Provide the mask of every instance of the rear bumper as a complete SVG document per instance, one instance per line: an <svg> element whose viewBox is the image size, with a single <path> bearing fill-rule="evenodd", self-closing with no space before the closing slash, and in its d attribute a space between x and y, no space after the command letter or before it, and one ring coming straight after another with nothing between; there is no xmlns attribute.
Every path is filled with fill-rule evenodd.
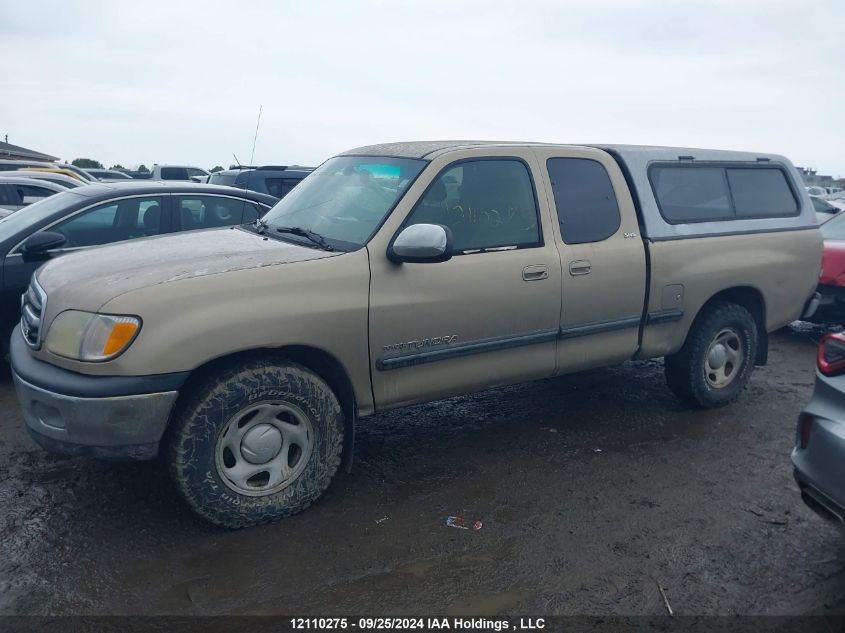
<svg viewBox="0 0 845 633"><path fill-rule="evenodd" d="M48 451L76 455L89 455L101 458L139 460L155 458L180 388L188 374L184 373L149 376L91 376L69 371L33 358L20 333L16 328L10 343L13 379L21 411L28 430L35 441Z"/></svg>
<svg viewBox="0 0 845 633"><path fill-rule="evenodd" d="M809 420L809 432L805 448L800 448L800 440L792 451L791 458L795 469L794 476L806 504L823 517L845 524L845 376L828 377L817 372L813 396L801 415Z"/></svg>
<svg viewBox="0 0 845 633"><path fill-rule="evenodd" d="M805 480L801 473L796 469L794 472L795 479L801 492L801 496L806 505L820 516L826 519L837 523L841 526L845 527L845 508L839 503L818 489L811 483Z"/></svg>
<svg viewBox="0 0 845 633"><path fill-rule="evenodd" d="M818 309L823 296L817 291L812 294L810 298L806 302L800 318L803 319L809 319L815 314Z"/></svg>

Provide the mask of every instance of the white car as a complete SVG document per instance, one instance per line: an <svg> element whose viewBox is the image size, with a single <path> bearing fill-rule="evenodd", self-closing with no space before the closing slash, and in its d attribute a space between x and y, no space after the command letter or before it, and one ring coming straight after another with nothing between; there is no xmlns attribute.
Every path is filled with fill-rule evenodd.
<svg viewBox="0 0 845 633"><path fill-rule="evenodd" d="M206 182L211 173L199 167L180 165L159 165L157 164L153 166L151 179L155 180L174 181L183 181Z"/></svg>

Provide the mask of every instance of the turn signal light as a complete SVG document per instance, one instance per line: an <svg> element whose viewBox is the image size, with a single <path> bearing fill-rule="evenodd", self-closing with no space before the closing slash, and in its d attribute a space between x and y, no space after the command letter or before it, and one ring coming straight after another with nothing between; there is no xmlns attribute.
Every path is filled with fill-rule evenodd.
<svg viewBox="0 0 845 633"><path fill-rule="evenodd" d="M824 375L831 376L838 375L845 372L845 335L839 333L826 335L821 341L818 349L817 364L818 368Z"/></svg>

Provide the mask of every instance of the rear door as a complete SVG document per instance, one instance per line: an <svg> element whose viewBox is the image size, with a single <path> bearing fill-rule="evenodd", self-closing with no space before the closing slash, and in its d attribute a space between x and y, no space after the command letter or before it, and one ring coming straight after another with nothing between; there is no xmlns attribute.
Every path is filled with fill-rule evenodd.
<svg viewBox="0 0 845 633"><path fill-rule="evenodd" d="M646 290L646 267L645 254L632 197L619 167L609 155L602 151L588 148L536 148L536 153L544 168L543 184L557 220L553 230L560 246L562 265L562 305L560 317L560 339L557 347L556 372L561 373L616 363L630 358L636 352Z"/></svg>

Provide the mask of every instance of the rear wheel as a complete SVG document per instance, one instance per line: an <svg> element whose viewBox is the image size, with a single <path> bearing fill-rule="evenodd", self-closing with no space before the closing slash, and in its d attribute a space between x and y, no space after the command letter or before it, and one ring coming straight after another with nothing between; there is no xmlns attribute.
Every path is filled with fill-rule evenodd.
<svg viewBox="0 0 845 633"><path fill-rule="evenodd" d="M274 364L262 360L243 364L213 377L195 388L177 413L171 435L169 459L172 477L180 494L199 515L217 525L236 528L271 522L304 510L325 490L339 466L344 430L343 414L338 400L325 381L305 368L282 360Z"/></svg>
<svg viewBox="0 0 845 633"><path fill-rule="evenodd" d="M710 408L724 405L734 400L746 385L752 372L757 351L758 336L756 323L750 313L742 306L726 302L717 302L707 308L693 323L684 345L678 353L665 357L665 373L668 386L678 397L697 407Z"/></svg>

